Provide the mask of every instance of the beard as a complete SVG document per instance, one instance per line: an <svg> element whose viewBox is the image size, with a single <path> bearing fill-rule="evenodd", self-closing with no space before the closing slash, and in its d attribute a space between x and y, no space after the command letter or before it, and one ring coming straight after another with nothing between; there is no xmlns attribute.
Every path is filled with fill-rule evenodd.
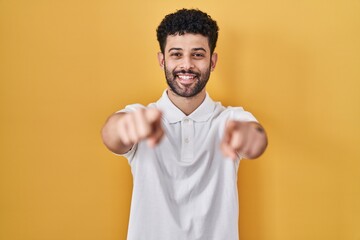
<svg viewBox="0 0 360 240"><path fill-rule="evenodd" d="M209 79L211 70L210 69L210 64L208 69L204 72L203 73L190 70L184 70L174 71L176 70L170 71L172 70L167 69L166 64L164 64L166 81L171 90L178 95L182 97L186 97L188 98L196 96L199 93L203 90L207 83ZM178 74L194 74L195 76L195 80L194 84L187 85L183 85L178 82L177 83Z"/></svg>

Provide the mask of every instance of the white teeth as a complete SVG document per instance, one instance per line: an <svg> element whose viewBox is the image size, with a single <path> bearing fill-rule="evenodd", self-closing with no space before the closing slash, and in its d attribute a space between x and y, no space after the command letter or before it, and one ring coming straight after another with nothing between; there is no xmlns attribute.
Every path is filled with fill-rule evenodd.
<svg viewBox="0 0 360 240"><path fill-rule="evenodd" d="M193 76L187 76L179 75L178 77L185 80L192 79L195 77Z"/></svg>

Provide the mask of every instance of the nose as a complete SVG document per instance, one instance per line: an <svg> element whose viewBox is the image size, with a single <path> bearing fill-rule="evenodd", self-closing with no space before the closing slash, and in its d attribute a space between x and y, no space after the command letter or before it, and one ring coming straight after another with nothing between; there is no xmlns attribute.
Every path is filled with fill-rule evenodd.
<svg viewBox="0 0 360 240"><path fill-rule="evenodd" d="M194 64L192 58L191 60L191 56L184 56L182 60L180 68L184 70L188 70L194 68Z"/></svg>

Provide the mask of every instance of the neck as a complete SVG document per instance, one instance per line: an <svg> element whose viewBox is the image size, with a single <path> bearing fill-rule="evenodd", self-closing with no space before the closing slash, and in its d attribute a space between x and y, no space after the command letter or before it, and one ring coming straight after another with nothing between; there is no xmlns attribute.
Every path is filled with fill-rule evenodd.
<svg viewBox="0 0 360 240"><path fill-rule="evenodd" d="M169 98L175 106L181 110L185 115L190 115L193 111L199 107L204 100L206 96L206 92L204 88L200 93L192 97L184 97L180 96L175 93L169 88L168 87L167 93Z"/></svg>

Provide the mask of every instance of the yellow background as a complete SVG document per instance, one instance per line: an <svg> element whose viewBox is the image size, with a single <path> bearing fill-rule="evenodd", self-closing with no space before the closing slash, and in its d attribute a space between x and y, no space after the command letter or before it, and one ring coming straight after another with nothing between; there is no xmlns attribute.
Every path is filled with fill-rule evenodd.
<svg viewBox="0 0 360 240"><path fill-rule="evenodd" d="M164 15L183 7L197 7L209 13L220 25L220 34L217 51L219 55L218 65L207 88L212 97L228 105L241 105L254 114L267 129L270 141L267 152L257 161L242 161L239 173L241 210L240 217L240 235L243 240L360 240L360 31L360 0L334 1L307 0L303 1L171 0L134 1L82 0L47 1L43 0L0 0L0 9L0 240L106 240L125 239L130 206L132 182L130 169L125 159L111 154L101 143L100 130L106 118L113 112L135 102L146 104L157 100L166 86L162 72L158 66L156 56L158 49L155 30Z"/></svg>

